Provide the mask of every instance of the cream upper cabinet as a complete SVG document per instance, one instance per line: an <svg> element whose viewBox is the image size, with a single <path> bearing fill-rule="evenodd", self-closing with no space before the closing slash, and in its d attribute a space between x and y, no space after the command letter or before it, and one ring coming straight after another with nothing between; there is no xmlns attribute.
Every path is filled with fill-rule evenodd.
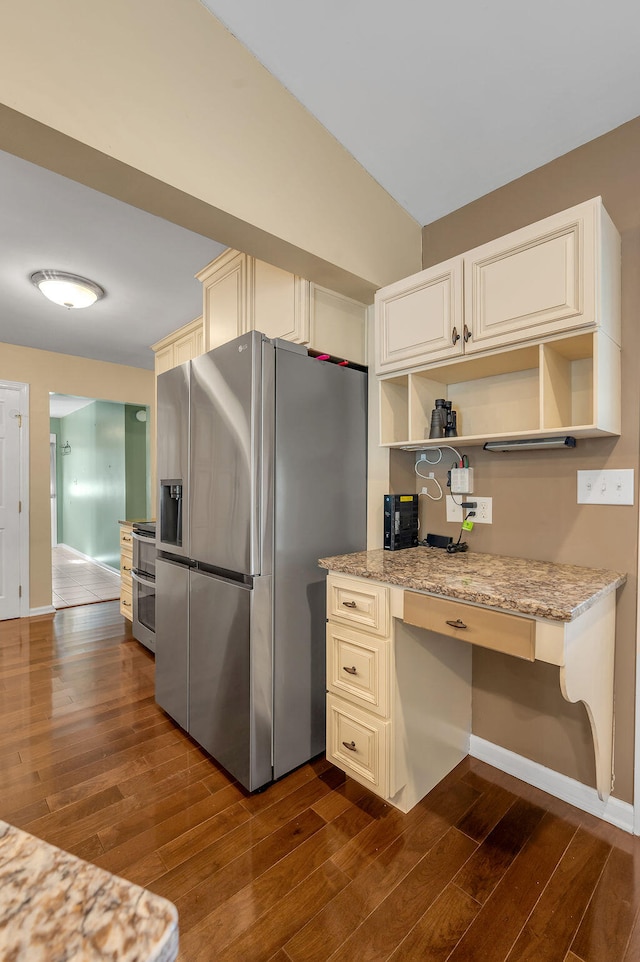
<svg viewBox="0 0 640 962"><path fill-rule="evenodd" d="M487 352L512 345L551 338L582 330L601 330L619 346L620 342L620 236L603 206L600 196L481 246L379 290L376 295L376 372L381 375L421 368L463 355Z"/></svg>
<svg viewBox="0 0 640 962"><path fill-rule="evenodd" d="M314 349L361 364L367 364L367 346L366 327L367 307L362 303L339 293L323 287L312 282L309 286L309 344Z"/></svg>
<svg viewBox="0 0 640 962"><path fill-rule="evenodd" d="M318 286L305 279L238 251L228 250L196 275L203 285L203 309L206 350L210 350L250 330L259 330L271 338L282 338L359 363L366 363L366 306L345 296Z"/></svg>
<svg viewBox="0 0 640 962"><path fill-rule="evenodd" d="M259 330L269 338L284 338L294 342L306 344L309 340L309 282L284 270L251 257L247 257L248 267L248 309L238 333L244 333L249 330Z"/></svg>
<svg viewBox="0 0 640 962"><path fill-rule="evenodd" d="M620 340L619 282L620 272L620 237L598 197L483 245L464 254L464 310L468 336L465 353L485 350L519 341L537 339L579 329L600 327L619 345Z"/></svg>
<svg viewBox="0 0 640 962"><path fill-rule="evenodd" d="M378 291L375 299L376 321L376 371L380 374L424 365L428 361L458 356L463 353L463 262L461 257L457 257L394 283Z"/></svg>
<svg viewBox="0 0 640 962"><path fill-rule="evenodd" d="M203 318L199 317L151 346L155 356L155 370L156 376L186 361L198 356L204 352L204 341Z"/></svg>
<svg viewBox="0 0 640 962"><path fill-rule="evenodd" d="M240 252L228 250L195 276L203 283L203 309L206 351L210 350L250 330L259 330L271 338L281 337L300 343L307 343L309 336L308 281Z"/></svg>
<svg viewBox="0 0 640 962"><path fill-rule="evenodd" d="M236 337L246 329L247 303L247 255L236 251L227 250L196 275L203 285L204 348L208 351Z"/></svg>

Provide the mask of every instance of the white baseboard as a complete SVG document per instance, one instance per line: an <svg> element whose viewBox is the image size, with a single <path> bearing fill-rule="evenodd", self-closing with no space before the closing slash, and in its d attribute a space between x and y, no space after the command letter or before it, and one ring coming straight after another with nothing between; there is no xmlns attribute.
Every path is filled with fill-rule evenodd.
<svg viewBox="0 0 640 962"><path fill-rule="evenodd" d="M51 605L34 608L30 608L28 617L33 617L47 614L56 613L56 608L52 605Z"/></svg>
<svg viewBox="0 0 640 962"><path fill-rule="evenodd" d="M634 830L634 811L632 805L613 797L604 802L600 800L596 790L533 761L471 734L469 751L471 756L487 763L582 810L594 815L632 834Z"/></svg>
<svg viewBox="0 0 640 962"><path fill-rule="evenodd" d="M107 565L88 555L83 553L77 549L64 543L59 543L53 547L63 548L71 552L80 558L89 561L112 574L120 574L119 570Z"/></svg>

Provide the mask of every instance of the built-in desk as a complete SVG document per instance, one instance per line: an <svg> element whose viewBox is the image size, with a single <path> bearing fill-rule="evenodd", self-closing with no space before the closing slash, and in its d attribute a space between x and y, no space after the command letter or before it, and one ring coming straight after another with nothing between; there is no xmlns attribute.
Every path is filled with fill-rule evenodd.
<svg viewBox="0 0 640 962"><path fill-rule="evenodd" d="M320 559L320 566L327 569L327 758L406 813L468 753L471 728L471 653L475 644L530 661L542 661L558 666L561 691L566 701L585 703L593 737L598 795L606 801L612 788L614 659L616 590L627 578L617 572L492 555L468 553L448 554L444 550L419 547L395 552L378 550Z"/></svg>

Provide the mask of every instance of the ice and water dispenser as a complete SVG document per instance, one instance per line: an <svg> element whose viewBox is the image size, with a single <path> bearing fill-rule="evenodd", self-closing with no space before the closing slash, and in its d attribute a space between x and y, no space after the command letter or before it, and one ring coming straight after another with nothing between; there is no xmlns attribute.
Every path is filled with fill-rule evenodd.
<svg viewBox="0 0 640 962"><path fill-rule="evenodd" d="M182 547L182 508L183 486L182 479L160 480L160 541L165 544L169 544Z"/></svg>

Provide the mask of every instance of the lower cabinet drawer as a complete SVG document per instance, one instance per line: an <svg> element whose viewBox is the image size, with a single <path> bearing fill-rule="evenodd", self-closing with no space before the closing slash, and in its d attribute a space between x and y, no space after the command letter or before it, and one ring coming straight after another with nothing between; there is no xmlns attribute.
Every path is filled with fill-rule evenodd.
<svg viewBox="0 0 640 962"><path fill-rule="evenodd" d="M126 582L131 583L131 573L133 565L132 558L132 554L131 550L122 550L120 557L120 569L121 579Z"/></svg>
<svg viewBox="0 0 640 962"><path fill-rule="evenodd" d="M125 617L132 621L133 616L132 599L132 591L121 585L120 602L120 613Z"/></svg>
<svg viewBox="0 0 640 962"><path fill-rule="evenodd" d="M328 622L327 627L327 688L342 697L354 701L363 708L384 716L389 715L390 641L352 630Z"/></svg>
<svg viewBox="0 0 640 962"><path fill-rule="evenodd" d="M470 643L531 661L535 661L535 620L490 609L486 609L460 602L405 590L403 621L438 633L458 638Z"/></svg>
<svg viewBox="0 0 640 962"><path fill-rule="evenodd" d="M389 792L389 769L390 723L370 713L357 708L330 694L327 697L327 759L375 793L386 798Z"/></svg>

